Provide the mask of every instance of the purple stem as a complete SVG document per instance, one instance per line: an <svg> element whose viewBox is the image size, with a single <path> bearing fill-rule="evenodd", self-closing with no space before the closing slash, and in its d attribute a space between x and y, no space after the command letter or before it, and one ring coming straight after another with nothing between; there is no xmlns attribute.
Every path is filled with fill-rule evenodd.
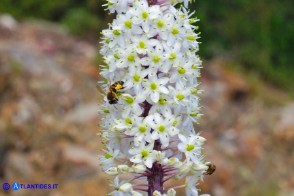
<svg viewBox="0 0 294 196"><path fill-rule="evenodd" d="M164 170L162 165L156 162L155 162L150 170L151 172L151 174L147 177L148 185L148 196L152 196L154 191L158 191L161 193L163 193L164 192L163 187L164 174ZM160 151L161 149L161 144L159 140L156 140L154 146L154 150L156 150Z"/></svg>

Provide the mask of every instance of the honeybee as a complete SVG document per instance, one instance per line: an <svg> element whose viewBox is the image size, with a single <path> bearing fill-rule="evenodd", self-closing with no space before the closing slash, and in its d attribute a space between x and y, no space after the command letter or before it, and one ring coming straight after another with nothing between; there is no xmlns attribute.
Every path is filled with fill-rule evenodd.
<svg viewBox="0 0 294 196"><path fill-rule="evenodd" d="M209 162L206 164L208 167L208 168L204 174L206 175L210 175L213 174L216 169L216 166L213 164Z"/></svg>
<svg viewBox="0 0 294 196"><path fill-rule="evenodd" d="M118 81L113 84L109 86L109 92L107 93L107 97L109 104L114 104L118 103L118 94L117 94L119 90L124 89L124 85L123 87L124 82L122 81Z"/></svg>

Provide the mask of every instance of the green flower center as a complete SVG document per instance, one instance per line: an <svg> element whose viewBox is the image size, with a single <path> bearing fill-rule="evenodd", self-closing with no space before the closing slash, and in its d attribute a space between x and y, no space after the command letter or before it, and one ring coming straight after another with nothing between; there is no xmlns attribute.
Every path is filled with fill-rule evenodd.
<svg viewBox="0 0 294 196"><path fill-rule="evenodd" d="M159 99L158 103L161 105L165 105L166 103L166 99L160 98L162 99Z"/></svg>
<svg viewBox="0 0 294 196"><path fill-rule="evenodd" d="M117 36L119 36L121 33L120 34L119 30L113 30L113 34Z"/></svg>
<svg viewBox="0 0 294 196"><path fill-rule="evenodd" d="M192 117L195 117L199 114L197 113L190 113L191 118Z"/></svg>
<svg viewBox="0 0 294 196"><path fill-rule="evenodd" d="M132 120L130 118L126 118L125 121L126 124L132 124Z"/></svg>
<svg viewBox="0 0 294 196"><path fill-rule="evenodd" d="M185 74L186 72L186 70L182 67L181 66L178 70L178 73L181 74Z"/></svg>
<svg viewBox="0 0 294 196"><path fill-rule="evenodd" d="M146 48L146 46L145 42L141 41L139 43L139 48L144 49Z"/></svg>
<svg viewBox="0 0 294 196"><path fill-rule="evenodd" d="M125 26L129 28L130 30L132 27L132 21L128 20L129 21L125 21Z"/></svg>
<svg viewBox="0 0 294 196"><path fill-rule="evenodd" d="M160 131L161 133L165 131L165 126L163 125L162 125L158 126L159 133Z"/></svg>
<svg viewBox="0 0 294 196"><path fill-rule="evenodd" d="M199 68L195 65L192 65L192 69L197 69Z"/></svg>
<svg viewBox="0 0 294 196"><path fill-rule="evenodd" d="M129 104L132 104L134 102L134 98L129 96L127 96L123 99Z"/></svg>
<svg viewBox="0 0 294 196"><path fill-rule="evenodd" d="M149 152L146 150L142 150L141 152L141 156L144 158L148 156Z"/></svg>
<svg viewBox="0 0 294 196"><path fill-rule="evenodd" d="M134 62L135 61L135 57L134 54L130 54L130 56L129 54L127 58L129 62Z"/></svg>
<svg viewBox="0 0 294 196"><path fill-rule="evenodd" d="M171 53L169 59L172 60L176 59L177 57L178 56L174 53Z"/></svg>
<svg viewBox="0 0 294 196"><path fill-rule="evenodd" d="M141 133L145 133L147 130L148 129L144 126L140 126L139 129L140 134Z"/></svg>
<svg viewBox="0 0 294 196"><path fill-rule="evenodd" d="M111 6L115 4L113 3L109 1L107 2L108 6Z"/></svg>
<svg viewBox="0 0 294 196"><path fill-rule="evenodd" d="M110 39L106 39L105 41L108 45L111 41Z"/></svg>
<svg viewBox="0 0 294 196"><path fill-rule="evenodd" d="M165 24L163 20L159 20L157 23L157 26L160 28L164 27Z"/></svg>
<svg viewBox="0 0 294 196"><path fill-rule="evenodd" d="M139 82L141 77L138 75L134 75L133 78L135 82Z"/></svg>
<svg viewBox="0 0 294 196"><path fill-rule="evenodd" d="M152 90L156 90L157 88L157 84L153 82L154 83L151 83L150 87Z"/></svg>
<svg viewBox="0 0 294 196"><path fill-rule="evenodd" d="M190 92L193 94L197 94L198 93L198 89L195 89Z"/></svg>
<svg viewBox="0 0 294 196"><path fill-rule="evenodd" d="M104 109L103 112L105 113L109 113L111 112L107 109Z"/></svg>
<svg viewBox="0 0 294 196"><path fill-rule="evenodd" d="M119 57L116 53L112 56L114 56L114 58L119 59Z"/></svg>
<svg viewBox="0 0 294 196"><path fill-rule="evenodd" d="M153 61L154 63L158 63L160 60L160 56L158 55L154 55L153 57Z"/></svg>
<svg viewBox="0 0 294 196"><path fill-rule="evenodd" d="M148 12L147 13L146 11L142 13L142 17L145 21L147 19L149 15Z"/></svg>
<svg viewBox="0 0 294 196"><path fill-rule="evenodd" d="M180 31L176 28L173 28L171 33L174 35L177 35L179 32Z"/></svg>
<svg viewBox="0 0 294 196"><path fill-rule="evenodd" d="M173 126L175 126L179 123L177 122L179 121L175 120L172 125Z"/></svg>
<svg viewBox="0 0 294 196"><path fill-rule="evenodd" d="M109 159L113 157L111 154L107 153L105 153L104 157L107 159Z"/></svg>
<svg viewBox="0 0 294 196"><path fill-rule="evenodd" d="M180 101L184 99L186 97L182 94L178 94L177 96L176 94L176 98Z"/></svg>
<svg viewBox="0 0 294 196"><path fill-rule="evenodd" d="M191 151L195 148L194 145L190 144L189 143L186 147L187 152L188 151Z"/></svg>
<svg viewBox="0 0 294 196"><path fill-rule="evenodd" d="M187 36L187 39L191 41L194 41L195 40L195 36L191 35Z"/></svg>

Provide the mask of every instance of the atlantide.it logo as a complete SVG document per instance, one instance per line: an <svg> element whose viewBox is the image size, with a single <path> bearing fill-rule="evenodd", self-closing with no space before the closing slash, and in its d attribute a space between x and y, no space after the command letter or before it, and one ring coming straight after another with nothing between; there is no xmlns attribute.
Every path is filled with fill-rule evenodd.
<svg viewBox="0 0 294 196"><path fill-rule="evenodd" d="M5 183L2 184L3 191L4 190L6 191L10 189L10 184L5 182Z"/></svg>
<svg viewBox="0 0 294 196"><path fill-rule="evenodd" d="M45 184L43 183L39 184L41 183L31 184L26 184L15 182L11 184L10 184L6 182L2 184L2 187L4 191L9 191L10 189L10 188L15 191L19 190L20 189L56 189L58 188L58 184Z"/></svg>

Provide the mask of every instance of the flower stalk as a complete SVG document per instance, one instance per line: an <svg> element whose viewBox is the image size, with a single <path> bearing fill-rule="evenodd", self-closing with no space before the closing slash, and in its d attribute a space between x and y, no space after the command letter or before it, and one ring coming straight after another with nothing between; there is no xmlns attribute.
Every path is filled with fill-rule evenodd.
<svg viewBox="0 0 294 196"><path fill-rule="evenodd" d="M102 131L100 135L105 146L105 153L100 159L101 166L107 174L115 176L113 183L114 190L108 195L125 195L172 196L176 195L176 189L185 188L188 196L198 195L197 182L203 179L204 175L212 173L216 168L209 169L211 164L203 160L203 145L205 140L194 128L193 123L197 122L200 116L199 95L202 92L198 89L201 64L201 60L196 54L199 48L197 40L199 36L193 23L197 21L186 8L189 0L108 0L104 7L111 13L117 13L117 17L109 27L102 31L102 46L100 52L104 58L105 65L101 66L100 74L104 77L106 82L102 81L102 87L107 91L101 110L104 116L101 123ZM165 182L177 179L187 178L185 184L169 188L165 187ZM175 9L174 4L184 3L180 10ZM129 180L121 180L128 175Z"/></svg>

